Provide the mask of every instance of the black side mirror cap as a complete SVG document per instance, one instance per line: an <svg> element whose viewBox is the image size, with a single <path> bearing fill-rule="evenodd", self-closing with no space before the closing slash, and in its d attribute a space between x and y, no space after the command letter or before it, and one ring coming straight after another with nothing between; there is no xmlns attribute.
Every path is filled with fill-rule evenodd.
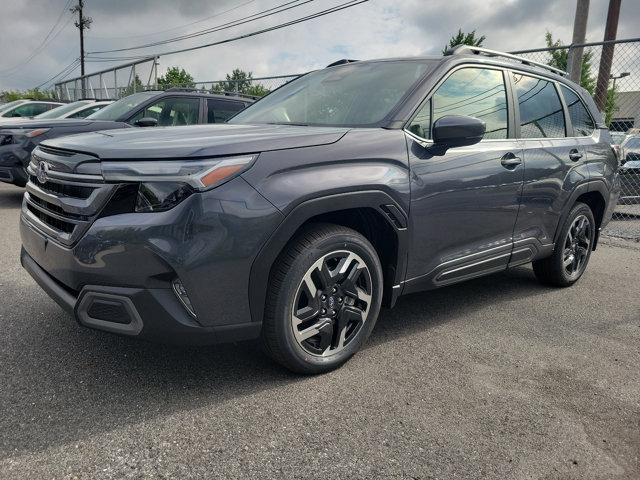
<svg viewBox="0 0 640 480"><path fill-rule="evenodd" d="M157 126L158 124L158 120L154 118L150 117L145 117L134 122L135 125L139 127L150 127Z"/></svg>
<svg viewBox="0 0 640 480"><path fill-rule="evenodd" d="M442 117L435 121L433 128L433 136L434 144L446 148L465 146L476 144L482 140L486 130L486 126L485 122L475 117L458 115L450 115Z"/></svg>

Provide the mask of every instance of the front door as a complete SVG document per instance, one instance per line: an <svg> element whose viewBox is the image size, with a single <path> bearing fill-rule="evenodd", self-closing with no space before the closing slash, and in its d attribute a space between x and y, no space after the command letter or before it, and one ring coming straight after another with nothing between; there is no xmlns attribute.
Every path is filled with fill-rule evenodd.
<svg viewBox="0 0 640 480"><path fill-rule="evenodd" d="M486 67L463 67L450 74L421 108L409 126L407 136L411 173L411 204L410 217L412 236L411 254L408 260L406 292L448 284L507 268L512 249L514 226L517 218L524 172L521 145L512 135L513 124L510 120L508 97L503 70ZM430 129L436 119L446 115L466 115L480 118L486 122L486 133L484 139L476 145L448 149L443 155L433 154Z"/></svg>

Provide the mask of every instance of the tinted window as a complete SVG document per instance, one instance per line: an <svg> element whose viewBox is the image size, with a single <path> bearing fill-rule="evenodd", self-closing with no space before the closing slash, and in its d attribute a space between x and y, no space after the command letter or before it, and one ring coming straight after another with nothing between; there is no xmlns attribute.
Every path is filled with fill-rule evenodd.
<svg viewBox="0 0 640 480"><path fill-rule="evenodd" d="M17 100L15 101L14 101L3 104L0 105L0 113L4 112L16 106L26 102L28 100Z"/></svg>
<svg viewBox="0 0 640 480"><path fill-rule="evenodd" d="M108 105L102 104L101 105L97 105L89 107L73 114L68 117L70 118L85 118L95 113L103 108L107 106Z"/></svg>
<svg viewBox="0 0 640 480"><path fill-rule="evenodd" d="M590 136L596 127L586 107L575 92L563 85L561 87L568 110L569 114L574 130L574 135L579 136Z"/></svg>
<svg viewBox="0 0 640 480"><path fill-rule="evenodd" d="M508 137L508 120L506 92L502 71L497 70L478 68L465 68L452 73L437 90L432 97L433 123L441 117L451 115L464 115L478 118L486 122L486 132L484 138L491 139L502 139Z"/></svg>
<svg viewBox="0 0 640 480"><path fill-rule="evenodd" d="M136 110L133 110L144 102L149 100L153 97L158 95L158 92L140 92L123 98L111 104L90 116L91 120L103 120L114 121L131 112L131 113Z"/></svg>
<svg viewBox="0 0 640 480"><path fill-rule="evenodd" d="M521 138L557 138L566 136L564 114L561 103L553 83L542 79L519 74L513 74L513 79L515 84L520 113Z"/></svg>
<svg viewBox="0 0 640 480"><path fill-rule="evenodd" d="M53 105L38 103L28 103L19 106L10 111L6 112L3 116L12 117L31 117L42 113L49 110L58 105Z"/></svg>
<svg viewBox="0 0 640 480"><path fill-rule="evenodd" d="M129 123L133 124L137 121L143 118L155 118L158 122L158 126L179 126L197 124L199 117L199 107L200 103L199 98L178 97L166 98L160 101L153 103L145 108L129 119Z"/></svg>
<svg viewBox="0 0 640 480"><path fill-rule="evenodd" d="M91 102L85 101L77 101L61 106L52 109L48 111L37 116L37 118L41 119L52 118L60 118L81 106L86 105Z"/></svg>
<svg viewBox="0 0 640 480"><path fill-rule="evenodd" d="M209 99L207 102L207 123L224 123L238 112L244 109L244 103L231 101L213 99Z"/></svg>
<svg viewBox="0 0 640 480"><path fill-rule="evenodd" d="M431 122L431 100L428 100L426 104L422 106L410 124L409 129L412 133L422 138L430 138Z"/></svg>
<svg viewBox="0 0 640 480"><path fill-rule="evenodd" d="M429 61L397 61L359 62L318 70L294 80L273 92L263 99L251 105L233 118L230 123L252 123L307 124L333 126L354 126L375 124L383 120L393 109L416 82L421 79L431 66Z"/></svg>

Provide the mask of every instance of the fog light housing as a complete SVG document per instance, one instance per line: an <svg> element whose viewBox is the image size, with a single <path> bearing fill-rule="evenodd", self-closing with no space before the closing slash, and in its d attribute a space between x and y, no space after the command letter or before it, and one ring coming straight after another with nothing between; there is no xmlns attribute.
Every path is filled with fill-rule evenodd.
<svg viewBox="0 0 640 480"><path fill-rule="evenodd" d="M184 286L179 278L175 278L172 283L173 289L175 294L180 301L188 312L196 319L196 315L194 311L193 307L184 287Z"/></svg>

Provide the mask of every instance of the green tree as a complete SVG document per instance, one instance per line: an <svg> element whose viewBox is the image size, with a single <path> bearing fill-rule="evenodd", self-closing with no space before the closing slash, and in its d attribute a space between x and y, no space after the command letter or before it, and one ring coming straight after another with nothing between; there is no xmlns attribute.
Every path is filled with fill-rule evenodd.
<svg viewBox="0 0 640 480"><path fill-rule="evenodd" d="M252 72L246 72L240 69L234 69L231 74L226 74L226 80L213 84L210 91L213 93L232 92L256 96L263 96L270 92L268 88L259 83L254 83Z"/></svg>
<svg viewBox="0 0 640 480"><path fill-rule="evenodd" d="M474 30L469 33L464 33L460 28L457 33L450 38L448 45L445 46L442 52L444 55L447 50L451 49L459 45L467 45L479 47L481 46L486 38L487 37L483 35L476 38L476 30Z"/></svg>
<svg viewBox="0 0 640 480"><path fill-rule="evenodd" d="M176 66L167 69L165 75L158 78L158 84L160 88L164 90L173 87L171 86L190 88L194 88L195 84L193 76L184 69Z"/></svg>
<svg viewBox="0 0 640 480"><path fill-rule="evenodd" d="M580 85L589 92L592 96L595 90L596 79L591 75L593 56L593 52L587 49L583 54L582 61ZM568 48L550 50L551 57L547 64L566 72L568 63ZM548 48L553 48L562 47L563 45L562 40L553 40L551 32L547 31L545 35L546 44Z"/></svg>
<svg viewBox="0 0 640 480"><path fill-rule="evenodd" d="M593 53L590 49L583 52L581 71L580 85L588 91L593 96L595 91L596 83L596 79L592 74ZM547 63L549 65L560 69L566 71L568 64L568 48L550 50L551 57ZM609 126L616 108L616 103L617 95L613 88L608 88L604 110L605 124ZM560 39L554 41L551 33L547 31L545 35L546 44L548 48L560 47L564 45Z"/></svg>
<svg viewBox="0 0 640 480"><path fill-rule="evenodd" d="M133 82L125 88L120 92L120 98L130 95L134 93L146 90L143 84L138 75L135 75Z"/></svg>
<svg viewBox="0 0 640 480"><path fill-rule="evenodd" d="M6 91L0 93L0 98L7 102L23 99L44 100L56 98L55 92L51 91L42 91L36 88L22 91L18 90Z"/></svg>

